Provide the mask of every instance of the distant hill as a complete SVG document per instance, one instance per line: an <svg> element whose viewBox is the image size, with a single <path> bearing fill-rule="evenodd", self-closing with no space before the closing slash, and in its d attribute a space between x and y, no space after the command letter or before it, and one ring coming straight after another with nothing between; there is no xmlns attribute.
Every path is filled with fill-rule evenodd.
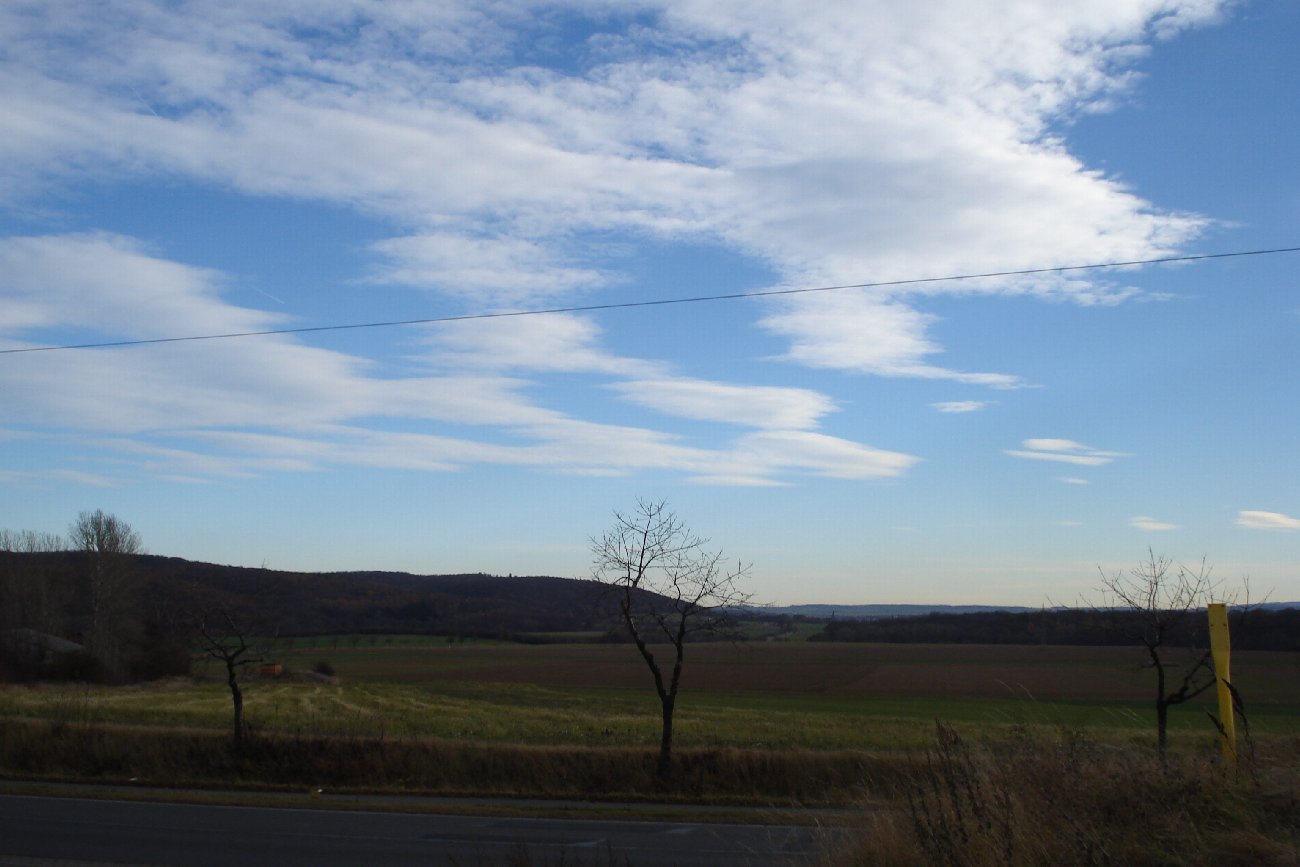
<svg viewBox="0 0 1300 867"><path fill-rule="evenodd" d="M306 573L221 565L153 555L134 555L132 570L144 584L147 603L160 617L219 606L230 612L237 622L285 636L351 633L409 633L504 637L522 633L607 630L618 625L615 599L598 582L546 576L495 576L483 574L422 575L374 571ZM76 587L77 553L56 553L11 555L40 561L41 573L51 581Z"/></svg>
<svg viewBox="0 0 1300 867"><path fill-rule="evenodd" d="M144 586L145 618L160 623L196 610L220 606L242 623L285 636L362 633L407 633L509 638L548 632L606 632L621 639L616 598L599 582L550 576L497 576L480 573L429 575L384 571L294 572L213 564L157 555L133 555L132 570ZM1011 617L1036 618L1043 609L1018 606L876 604L850 605L807 604L739 609L738 613L762 619L796 617L828 624L828 637L851 640L915 640L899 636L930 634L929 640L970 640L976 625ZM52 585L78 586L79 555L73 552L7 554L7 569L27 569ZM1261 609L1300 608L1300 603L1271 603ZM850 627L852 623L878 624L869 631Z"/></svg>
<svg viewBox="0 0 1300 867"><path fill-rule="evenodd" d="M765 607L749 609L761 615L788 615L820 620L845 619L856 619L860 620L890 617L906 617L919 616L935 613L960 614L992 612L1020 612L1035 611L1040 609L1017 606L918 604L858 604L844 605L822 604L801 604L797 605Z"/></svg>
<svg viewBox="0 0 1300 867"><path fill-rule="evenodd" d="M760 616L796 616L814 620L871 620L884 618L921 617L928 615L956 615L993 613L997 612L1023 614L1043 611L1043 607L1003 605L891 604L796 604L798 605L753 607L744 610ZM1270 602L1251 606L1255 609L1269 611L1280 611L1290 609L1300 609L1300 602ZM1047 606L1045 610L1070 610L1061 606Z"/></svg>

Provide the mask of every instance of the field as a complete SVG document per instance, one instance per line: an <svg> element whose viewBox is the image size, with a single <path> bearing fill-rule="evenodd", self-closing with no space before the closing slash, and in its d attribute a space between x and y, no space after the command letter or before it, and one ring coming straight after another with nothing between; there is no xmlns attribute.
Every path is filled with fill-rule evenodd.
<svg viewBox="0 0 1300 867"><path fill-rule="evenodd" d="M0 776L167 784L477 794L783 805L910 805L912 821L875 819L870 838L899 852L871 849L848 855L846 863L1001 863L1011 836L1052 852L1084 832L1080 816L1067 811L1046 831L1037 820L1044 802L1086 802L1109 790L1142 790L1157 801L1172 782L1198 793L1174 828L1221 828L1250 858L1176 863L1293 863L1297 850L1296 770L1300 765L1300 659L1294 653L1234 653L1234 680L1245 702L1251 736L1242 746L1250 776L1223 788L1209 698L1175 708L1170 721L1171 765L1162 769L1155 760L1152 673L1142 668L1139 650L1122 648L866 645L795 642L690 645L676 724L677 772L667 789L653 772L659 709L647 672L631 645L455 643L411 637L372 642L346 638L294 643L277 656L287 673L279 678L250 677L244 686L250 740L239 755L229 749L230 694L217 674L124 687L50 685L0 687ZM1095 836L1113 847L1125 833L1135 853L1152 840L1145 830L1110 827L1123 812L1098 801ZM989 857L952 860L974 844L944 837L962 820L989 835ZM327 679L310 673L323 660L338 675ZM1236 840L1237 824L1249 820L1249 840ZM1095 863L1055 854L1053 863ZM1131 807L1137 814L1155 809L1151 800ZM1005 811L995 835L992 808Z"/></svg>
<svg viewBox="0 0 1300 867"><path fill-rule="evenodd" d="M1125 648L769 643L695 645L690 648L677 724L678 746L832 750L894 749L926 743L934 720L983 728L1025 724L1082 727L1103 738L1142 742L1153 734L1152 673L1139 667L1138 652ZM658 706L646 669L628 645L419 644L409 638L391 645L325 641L286 649L277 657L292 675L279 679L251 679L245 690L247 718L255 731L323 735L422 737L530 745L649 747L658 742ZM118 688L57 685L0 689L0 715L54 720L168 726L220 730L229 725L231 696L212 668L211 677ZM1245 699L1250 727L1257 734L1300 734L1300 660L1292 653L1239 653L1234 655L1235 683ZM1202 742L1214 733L1204 711L1214 710L1209 693L1203 700L1175 709L1170 733ZM324 660L338 675L332 682L293 676Z"/></svg>

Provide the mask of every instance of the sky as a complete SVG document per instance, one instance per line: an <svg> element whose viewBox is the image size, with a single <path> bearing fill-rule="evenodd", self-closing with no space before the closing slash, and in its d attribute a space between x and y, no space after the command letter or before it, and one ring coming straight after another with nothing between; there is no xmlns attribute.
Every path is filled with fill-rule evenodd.
<svg viewBox="0 0 1300 867"><path fill-rule="evenodd" d="M232 0L9 0L0 6L0 527L62 533L82 510L105 509L132 524L152 554L293 571L384 570L588 576L591 541L640 500L664 501L713 548L751 566L748 588L761 603L1076 603L1153 551L1275 600L1300 600L1300 252L1258 252L1300 247L1300 5L1290 0L942 0L799 4L751 1Z"/></svg>

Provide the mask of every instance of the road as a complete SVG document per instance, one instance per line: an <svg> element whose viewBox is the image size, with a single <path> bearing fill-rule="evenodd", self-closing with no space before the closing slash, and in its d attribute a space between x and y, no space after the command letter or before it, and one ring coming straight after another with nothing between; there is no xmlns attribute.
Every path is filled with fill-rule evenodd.
<svg viewBox="0 0 1300 867"><path fill-rule="evenodd" d="M828 834L813 827L612 820L476 817L349 810L218 806L0 794L0 865L86 864L123 864L198 867L309 865L320 867L368 864L399 865L623 865L639 866L813 865Z"/></svg>

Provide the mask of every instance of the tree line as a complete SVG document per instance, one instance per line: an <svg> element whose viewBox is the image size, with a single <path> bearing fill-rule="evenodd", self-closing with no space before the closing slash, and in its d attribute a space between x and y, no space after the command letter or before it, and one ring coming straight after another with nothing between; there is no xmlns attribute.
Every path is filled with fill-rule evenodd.
<svg viewBox="0 0 1300 867"><path fill-rule="evenodd" d="M139 534L124 521L101 510L80 513L70 526L67 537L38 532L0 530L0 678L14 681L45 678L116 682L157 677L189 671L189 652L168 593L151 593L134 565L143 548Z"/></svg>
<svg viewBox="0 0 1300 867"><path fill-rule="evenodd" d="M871 620L837 620L827 623L821 632L809 640L890 643L1118 646L1132 646L1134 630L1140 626L1142 612L1126 609L1052 609L1033 612L941 613ZM1300 610L1293 608L1277 610L1256 608L1233 615L1233 648L1243 650L1300 651ZM1203 647L1208 645L1206 617L1188 617L1171 638L1172 642Z"/></svg>

